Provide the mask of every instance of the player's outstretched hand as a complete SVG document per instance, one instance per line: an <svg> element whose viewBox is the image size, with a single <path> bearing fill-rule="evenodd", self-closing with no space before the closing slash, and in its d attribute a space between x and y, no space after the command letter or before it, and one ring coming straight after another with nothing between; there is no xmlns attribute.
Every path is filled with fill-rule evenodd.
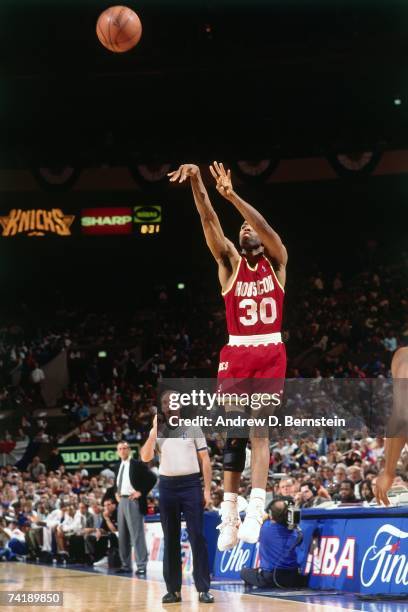
<svg viewBox="0 0 408 612"><path fill-rule="evenodd" d="M184 182L188 177L196 176L199 172L198 166L194 164L183 164L175 171L168 173L170 182L174 182L178 181L180 183Z"/></svg>
<svg viewBox="0 0 408 612"><path fill-rule="evenodd" d="M377 479L375 485L375 494L377 503L379 504L383 503L385 506L389 506L390 502L388 498L387 493L391 488L394 480L393 476L383 471Z"/></svg>
<svg viewBox="0 0 408 612"><path fill-rule="evenodd" d="M215 162L214 160L213 165L210 165L210 171L212 175L216 181L216 187L220 194L227 199L230 197L233 192L233 189L230 170L226 171L222 163Z"/></svg>

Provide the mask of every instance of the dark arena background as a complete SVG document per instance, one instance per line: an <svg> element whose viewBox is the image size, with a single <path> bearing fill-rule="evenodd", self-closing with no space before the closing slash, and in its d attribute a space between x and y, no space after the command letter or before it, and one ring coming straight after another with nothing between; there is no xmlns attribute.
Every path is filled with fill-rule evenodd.
<svg viewBox="0 0 408 612"><path fill-rule="evenodd" d="M161 609L166 587L162 577L163 555L159 484L149 491L144 526L149 558L146 574L118 574L117 527L88 548L100 517L110 516L105 500L114 498L118 441L128 441L136 458L149 435L160 400L157 388L162 379L216 379L220 349L228 340L225 313L214 260L206 244L189 182L170 184L167 174L185 163L197 164L226 236L237 245L243 217L216 189L208 167L215 159L231 170L234 190L264 216L286 245L288 256L282 335L288 357L287 378L315 385L327 380L364 386L391 380L391 362L396 350L408 345L407 275L408 135L408 6L403 2L194 0L190 2L143 0L126 3L139 16L143 29L141 41L127 53L112 53L100 44L95 32L97 17L112 5L105 1L1 0L0 13L0 602L5 608L60 605L67 610ZM266 502L281 498L301 513L290 527L300 534L296 546L302 586L249 588L242 579L241 569L262 567L262 543L240 543L231 551L217 551L219 512L223 498L223 438L215 432L206 437L211 464L211 500L204 511L204 533L208 547L214 610L324 610L405 611L408 580L408 454L403 449L389 495L392 507L376 505L375 483L384 467L384 430L373 431L354 406L351 426L323 429L301 427L278 432L271 442ZM181 530L184 607L203 609L194 585L192 554L184 521ZM251 492L250 450L238 493L244 511ZM61 527L63 504L73 522L84 512L87 525ZM307 408L309 395L296 398L297 415ZM157 474L158 455L148 466Z"/></svg>

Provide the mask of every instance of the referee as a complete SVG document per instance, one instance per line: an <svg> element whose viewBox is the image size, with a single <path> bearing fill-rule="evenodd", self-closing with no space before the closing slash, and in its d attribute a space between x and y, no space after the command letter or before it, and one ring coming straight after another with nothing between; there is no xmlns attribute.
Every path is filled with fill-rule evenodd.
<svg viewBox="0 0 408 612"><path fill-rule="evenodd" d="M203 517L204 505L210 503L211 466L206 441L200 428L184 428L172 427L167 423L169 434L173 437L157 438L157 416L156 414L148 439L140 451L141 459L145 462L152 461L156 451L160 456L159 478L160 516L164 537L163 574L168 593L162 598L162 603L176 603L181 602L182 571L180 538L181 532L181 513L183 513L187 526L189 541L191 545L193 560L193 578L201 603L214 603L214 597L209 593L210 577L207 544L203 534ZM169 393L162 395L162 412L166 419L169 413ZM204 480L204 500L200 477L200 467ZM171 410L171 415L178 417L178 411Z"/></svg>

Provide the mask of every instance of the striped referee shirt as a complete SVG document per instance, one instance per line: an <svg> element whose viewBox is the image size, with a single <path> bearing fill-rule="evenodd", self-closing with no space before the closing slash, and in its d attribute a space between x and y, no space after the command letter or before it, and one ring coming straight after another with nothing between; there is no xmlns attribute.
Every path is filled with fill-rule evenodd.
<svg viewBox="0 0 408 612"><path fill-rule="evenodd" d="M200 472L200 468L197 455L198 451L207 449L206 441L201 428L193 427L183 428L181 437L158 438L156 444L156 449L160 456L159 474L165 476L183 476Z"/></svg>

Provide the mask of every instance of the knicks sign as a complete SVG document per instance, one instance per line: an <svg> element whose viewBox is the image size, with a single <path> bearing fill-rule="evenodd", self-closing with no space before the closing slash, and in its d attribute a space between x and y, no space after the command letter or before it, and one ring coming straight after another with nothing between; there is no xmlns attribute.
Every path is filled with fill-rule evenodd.
<svg viewBox="0 0 408 612"><path fill-rule="evenodd" d="M81 221L82 233L86 235L127 235L132 233L133 226L132 223L132 212L130 207L117 207L113 208L91 208L82 210Z"/></svg>
<svg viewBox="0 0 408 612"><path fill-rule="evenodd" d="M12 209L7 216L0 216L0 224L3 230L2 237L12 237L17 235L38 236L52 235L67 236L71 235L70 229L75 217L74 215L65 215L60 208L54 208L50 210L38 209L26 210Z"/></svg>

